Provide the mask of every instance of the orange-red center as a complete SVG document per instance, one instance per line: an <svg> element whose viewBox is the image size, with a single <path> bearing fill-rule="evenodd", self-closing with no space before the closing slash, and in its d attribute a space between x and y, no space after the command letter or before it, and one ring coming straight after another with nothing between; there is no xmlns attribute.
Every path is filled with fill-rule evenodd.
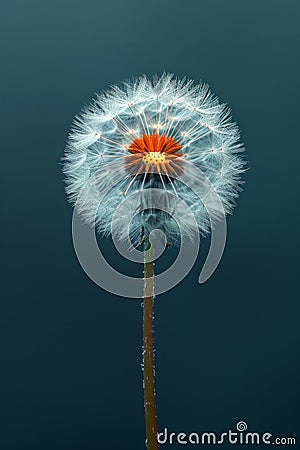
<svg viewBox="0 0 300 450"><path fill-rule="evenodd" d="M163 153L174 154L183 147L177 143L171 136L167 138L165 134L160 136L156 133L149 135L143 134L142 138L136 138L128 148L129 152L133 154L138 153L143 153L158 152ZM178 157L182 155L177 154Z"/></svg>
<svg viewBox="0 0 300 450"><path fill-rule="evenodd" d="M165 134L159 135L156 132L151 135L143 134L141 138L137 138L128 146L125 148L129 151L130 155L126 156L126 166L132 174L137 174L144 172L153 171L171 176L176 175L177 171L183 170L181 169L180 158L186 155L177 152L183 147L178 142L171 137L167 137Z"/></svg>

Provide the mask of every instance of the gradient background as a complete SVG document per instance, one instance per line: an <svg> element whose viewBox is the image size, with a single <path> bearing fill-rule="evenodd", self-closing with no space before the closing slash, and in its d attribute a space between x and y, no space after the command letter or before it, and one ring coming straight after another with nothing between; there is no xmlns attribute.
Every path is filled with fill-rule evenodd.
<svg viewBox="0 0 300 450"><path fill-rule="evenodd" d="M229 229L226 251L217 272L204 286L197 285L197 279L210 240L204 242L199 260L189 276L178 286L158 299L155 314L157 408L160 430L195 432L235 430L236 421L245 420L251 431L269 432L276 436L299 436L299 316L298 279L299 233L296 228L299 217L299 147L296 134L299 127L299 35L300 3L295 0L208 0L96 1L61 0L41 1L1 0L1 17L1 162L3 247L2 251L1 354L0 448L4 450L132 450L144 448L144 428L141 361L141 335L142 313L140 302L116 297L100 289L89 280L76 259L71 240L71 207L66 201L60 163L72 118L95 94L111 84L135 74L167 71L207 82L222 101L228 102L241 129L251 170L246 174L246 184L233 217L228 219ZM125 272L129 266L113 251L110 241L102 243L116 267ZM175 445L165 448L183 448Z"/></svg>

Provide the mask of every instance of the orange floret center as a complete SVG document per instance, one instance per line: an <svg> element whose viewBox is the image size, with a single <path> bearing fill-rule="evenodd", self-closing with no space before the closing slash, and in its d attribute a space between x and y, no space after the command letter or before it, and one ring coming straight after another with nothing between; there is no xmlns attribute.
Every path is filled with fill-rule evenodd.
<svg viewBox="0 0 300 450"><path fill-rule="evenodd" d="M156 133L149 135L143 134L142 138L138 138L134 140L128 148L128 151L133 154L138 153L157 153L157 152L161 153L174 154L183 147L176 141L171 137L167 138L165 134L160 136ZM178 157L182 155L177 154Z"/></svg>
<svg viewBox="0 0 300 450"><path fill-rule="evenodd" d="M137 138L128 146L126 148L130 154L125 157L126 161L126 168L134 175L151 172L173 177L183 170L181 162L185 155L177 152L183 147L178 142L171 137L167 137L165 134L159 135L155 133L151 135L143 134L141 138Z"/></svg>

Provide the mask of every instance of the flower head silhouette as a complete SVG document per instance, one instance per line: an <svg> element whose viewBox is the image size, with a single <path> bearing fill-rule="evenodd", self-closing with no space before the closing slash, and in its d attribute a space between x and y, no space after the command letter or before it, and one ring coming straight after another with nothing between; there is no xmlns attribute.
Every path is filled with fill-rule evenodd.
<svg viewBox="0 0 300 450"><path fill-rule="evenodd" d="M175 198L172 208L179 209L178 213L184 216L184 211L180 211L182 203L176 202L176 198L183 200L191 210L196 221L198 229L202 235L208 234L211 226L206 206L198 196L182 182L183 175L192 179L196 177L192 170L197 167L209 181L222 204L226 214L233 210L240 187L240 175L244 170L244 162L240 155L244 148L239 140L239 131L237 125L231 121L229 109L212 94L206 84L195 85L192 80L176 79L170 73L149 80L145 75L112 88L101 94L76 118L70 134L65 154L64 171L66 175L67 192L71 201L75 202L86 182L96 174L94 189L90 189L84 200L77 205L85 220L91 224L95 221L99 232L103 235L109 235L111 231L111 223L115 212L125 197L133 193L139 193L131 201L132 211L138 211L143 201L143 194L149 188L162 188L162 203L169 201L169 197L163 198L163 192L173 193ZM133 217L130 226L130 236L133 242L138 242L142 234L148 236L153 229L159 229L163 231L169 244L178 243L178 227L176 222L168 212L149 207L141 211ZM186 235L192 237L196 225L187 218L183 230ZM111 180L115 176L115 182L99 205L99 194ZM121 239L125 232L123 222L119 219L116 233ZM98 204L96 218L92 212L94 204ZM211 208L217 215L219 206L211 204Z"/></svg>

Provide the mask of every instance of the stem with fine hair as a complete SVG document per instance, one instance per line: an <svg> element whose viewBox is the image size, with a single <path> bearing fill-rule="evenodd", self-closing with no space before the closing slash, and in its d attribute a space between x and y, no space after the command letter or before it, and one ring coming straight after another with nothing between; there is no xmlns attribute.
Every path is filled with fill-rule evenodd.
<svg viewBox="0 0 300 450"><path fill-rule="evenodd" d="M145 277L144 286L143 317L143 354L144 384L144 403L145 411L146 433L147 450L158 450L157 431L156 410L154 379L154 349L153 330L154 282L153 250L148 239L146 239L144 245L144 250L145 258L144 262L145 268L144 273Z"/></svg>

